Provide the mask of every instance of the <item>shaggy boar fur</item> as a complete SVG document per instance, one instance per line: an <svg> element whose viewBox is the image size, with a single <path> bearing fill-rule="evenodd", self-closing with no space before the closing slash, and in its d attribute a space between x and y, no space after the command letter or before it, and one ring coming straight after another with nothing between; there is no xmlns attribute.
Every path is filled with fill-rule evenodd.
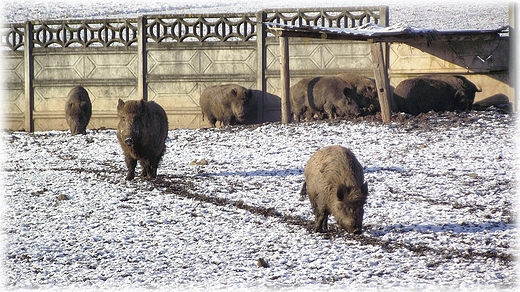
<svg viewBox="0 0 520 292"><path fill-rule="evenodd" d="M394 101L399 111L416 115L430 111L453 111L458 110L463 111L472 109L473 104L475 97L475 92L482 92L476 85L463 76L457 75L450 75L430 74L420 76L402 81L394 90Z"/></svg>
<svg viewBox="0 0 520 292"><path fill-rule="evenodd" d="M87 91L81 86L76 86L68 93L68 99L65 106L65 113L66 121L69 127L72 134L86 134L86 129L92 114L92 105Z"/></svg>
<svg viewBox="0 0 520 292"><path fill-rule="evenodd" d="M425 113L431 111L442 111L465 110L467 107L467 103L465 100L461 100L461 97L453 86L442 80L422 78L414 78L401 81L394 91L394 101L399 111L416 115L420 113Z"/></svg>
<svg viewBox="0 0 520 292"><path fill-rule="evenodd" d="M377 87L374 80L370 78L365 77L352 73L344 73L336 75L343 80L348 84L351 91L347 93L347 96L351 97L356 103L360 109L363 115L375 114L375 113L380 111L380 107L378 95L377 91Z"/></svg>
<svg viewBox="0 0 520 292"><path fill-rule="evenodd" d="M293 121L298 122L305 120L310 121L314 119L314 115L313 110L309 109L308 102L309 99L313 100L313 91L314 85L323 77L315 77L311 78L302 78L299 82L295 84L290 87L290 98L291 108L293 115Z"/></svg>
<svg viewBox="0 0 520 292"><path fill-rule="evenodd" d="M338 117L360 116L360 112L359 108L353 98L351 93L356 90L352 86L336 76L324 76L318 80L314 86L312 98L308 94L308 106L316 112L320 114L324 113L330 120Z"/></svg>
<svg viewBox="0 0 520 292"><path fill-rule="evenodd" d="M366 201L368 194L368 186L364 179L363 168L354 155L350 150L341 146L336 145L324 147L313 154L308 161L304 171L305 181L300 192L302 199L307 195L309 199L315 216L314 232L324 232L328 230L327 222L329 214L332 214L339 225L348 232L355 233L361 233L364 212L363 207Z"/></svg>
<svg viewBox="0 0 520 292"><path fill-rule="evenodd" d="M252 91L242 86L235 84L226 84L207 87L200 96L200 106L202 111L203 121L205 116L214 128L217 120L222 125L236 124L243 123L249 112L248 102L252 97Z"/></svg>
<svg viewBox="0 0 520 292"><path fill-rule="evenodd" d="M465 77L461 75L454 75L432 74L427 75L423 75L415 78L440 80L446 82L452 86L457 92L456 93L457 97L456 98L460 100L458 106L457 110L471 110L474 102L476 92L480 92L483 91Z"/></svg>
<svg viewBox="0 0 520 292"><path fill-rule="evenodd" d="M143 100L137 101L129 101L125 102L119 99L117 109L119 120L117 132L117 137L124 153L126 163L128 170L126 180L132 180L135 176L135 170L138 160L142 168L141 176L148 179L156 177L158 165L165 151L165 142L168 132L168 121L164 109L153 101L149 102Z"/></svg>

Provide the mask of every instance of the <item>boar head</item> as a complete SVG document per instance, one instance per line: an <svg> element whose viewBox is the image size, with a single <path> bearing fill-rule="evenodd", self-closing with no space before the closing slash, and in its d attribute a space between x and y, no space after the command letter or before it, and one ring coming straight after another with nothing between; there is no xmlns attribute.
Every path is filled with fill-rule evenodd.
<svg viewBox="0 0 520 292"><path fill-rule="evenodd" d="M119 119L118 128L118 137L123 143L129 147L133 147L134 145L139 139L143 127L141 117L143 113L145 108L145 104L144 100L136 101L131 101L125 102L119 99L117 110L118 115Z"/></svg>
<svg viewBox="0 0 520 292"><path fill-rule="evenodd" d="M248 89L238 88L233 88L231 91L231 98L232 100L231 105L231 109L236 119L240 122L244 122L247 112L247 105L252 96L252 90Z"/></svg>
<svg viewBox="0 0 520 292"><path fill-rule="evenodd" d="M88 105L86 101L82 101L78 103L70 103L67 105L69 114L68 119L70 130L73 135L80 134L86 134L86 128L90 118L89 113L89 109Z"/></svg>
<svg viewBox="0 0 520 292"><path fill-rule="evenodd" d="M368 193L368 186L366 182L361 187L357 188L348 187L342 184L337 188L337 200L338 200L334 214L335 219L340 226L348 232L356 234L360 234L362 229L362 224L364 212L363 207L366 202L366 200Z"/></svg>

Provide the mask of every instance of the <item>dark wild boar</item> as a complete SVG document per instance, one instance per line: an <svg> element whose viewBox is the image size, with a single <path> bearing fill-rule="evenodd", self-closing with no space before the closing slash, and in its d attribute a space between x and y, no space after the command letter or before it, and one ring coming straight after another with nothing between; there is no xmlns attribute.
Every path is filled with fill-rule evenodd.
<svg viewBox="0 0 520 292"><path fill-rule="evenodd" d="M475 93L483 91L465 77L461 75L455 75L433 74L429 74L427 75L422 75L416 78L440 80L446 82L452 86L456 91L457 98L459 101L457 110L471 110L475 99Z"/></svg>
<svg viewBox="0 0 520 292"><path fill-rule="evenodd" d="M363 207L366 201L368 194L368 186L364 179L363 168L356 158L354 154L348 149L338 145L323 147L312 155L308 161L304 171L305 180L300 193L303 199L308 195L315 217L314 232L325 232L329 229L327 222L329 214L332 214L339 225L348 232L356 234L361 233L364 212Z"/></svg>
<svg viewBox="0 0 520 292"><path fill-rule="evenodd" d="M363 115L374 114L380 111L380 107L378 95L377 91L377 87L374 80L370 78L365 77L352 73L343 73L336 76L340 78L346 82L352 90L346 94L351 97L356 103L360 109Z"/></svg>
<svg viewBox="0 0 520 292"><path fill-rule="evenodd" d="M205 116L214 128L216 125L216 121L220 121L220 125L226 125L243 123L249 112L248 102L252 97L252 90L236 84L227 84L223 85L218 85L207 87L202 93L199 101L204 121Z"/></svg>
<svg viewBox="0 0 520 292"><path fill-rule="evenodd" d="M315 83L312 96L308 95L308 107L317 113L318 116L323 116L324 113L329 119L353 117L359 116L361 113L358 106L352 97L351 92L355 91L352 86L337 76L323 76Z"/></svg>
<svg viewBox="0 0 520 292"><path fill-rule="evenodd" d="M464 77L456 75L452 76L438 75L425 75L404 80L398 84L394 91L393 99L399 111L415 115L432 111L454 111L458 110L463 111L472 109L472 105L475 97L475 93L482 91Z"/></svg>
<svg viewBox="0 0 520 292"><path fill-rule="evenodd" d="M125 102L119 99L117 109L119 120L117 132L117 137L124 153L126 163L128 170L126 180L132 180L135 176L135 170L138 160L142 168L141 177L149 179L156 177L158 165L165 151L165 142L168 132L168 122L166 114L163 108L153 101L148 102L143 100L137 101L129 101Z"/></svg>
<svg viewBox="0 0 520 292"><path fill-rule="evenodd" d="M76 86L72 88L68 95L68 99L65 106L65 113L66 121L73 135L80 134L86 134L86 129L92 114L92 105L87 91L81 86Z"/></svg>
<svg viewBox="0 0 520 292"><path fill-rule="evenodd" d="M323 77L315 77L311 78L304 78L295 84L290 87L290 96L291 110L293 114L293 121L298 122L305 120L308 121L312 121L314 118L314 113L310 108L309 110L308 101L309 99L313 100L313 91L314 85Z"/></svg>

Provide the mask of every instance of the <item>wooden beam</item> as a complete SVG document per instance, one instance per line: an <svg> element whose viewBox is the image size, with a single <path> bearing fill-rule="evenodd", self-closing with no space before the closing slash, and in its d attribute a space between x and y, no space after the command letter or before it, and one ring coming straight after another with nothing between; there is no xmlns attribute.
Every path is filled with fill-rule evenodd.
<svg viewBox="0 0 520 292"><path fill-rule="evenodd" d="M280 58L281 72L280 70L281 78L281 85L282 89L281 98L281 105L282 123L287 123L291 122L291 117L290 94L290 84L289 61L289 50L288 37L279 37L280 43Z"/></svg>
<svg viewBox="0 0 520 292"><path fill-rule="evenodd" d="M376 84L381 111L382 121L385 123L389 123L391 120L391 110L390 106L391 102L390 99L389 84L387 68L385 65L384 52L383 48L385 43L372 43L371 46L371 52L373 64L373 67Z"/></svg>

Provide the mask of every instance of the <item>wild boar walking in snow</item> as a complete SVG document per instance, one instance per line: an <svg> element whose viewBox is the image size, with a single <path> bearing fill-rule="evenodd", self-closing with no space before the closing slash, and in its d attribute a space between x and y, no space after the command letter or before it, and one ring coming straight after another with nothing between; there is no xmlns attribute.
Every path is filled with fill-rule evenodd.
<svg viewBox="0 0 520 292"><path fill-rule="evenodd" d="M148 102L143 100L137 101L127 101L126 103L120 99L118 103L117 109L119 121L117 132L117 138L123 150L128 171L126 179L131 181L135 176L135 170L138 160L142 168L141 177L150 179L156 177L158 165L165 151L165 142L168 132L168 122L166 114L163 108L153 101Z"/></svg>
<svg viewBox="0 0 520 292"><path fill-rule="evenodd" d="M304 171L305 181L300 192L303 200L306 195L309 199L315 216L314 232L325 232L329 229L327 222L329 214L332 214L339 225L348 232L356 234L361 233L364 211L363 207L366 201L368 194L368 186L364 179L363 168L356 158L354 154L348 149L338 145L323 147L312 155L308 161Z"/></svg>
<svg viewBox="0 0 520 292"><path fill-rule="evenodd" d="M66 121L73 135L80 134L86 134L86 129L92 114L92 105L87 91L81 86L76 86L72 88L68 95L68 99L65 106L65 113Z"/></svg>

